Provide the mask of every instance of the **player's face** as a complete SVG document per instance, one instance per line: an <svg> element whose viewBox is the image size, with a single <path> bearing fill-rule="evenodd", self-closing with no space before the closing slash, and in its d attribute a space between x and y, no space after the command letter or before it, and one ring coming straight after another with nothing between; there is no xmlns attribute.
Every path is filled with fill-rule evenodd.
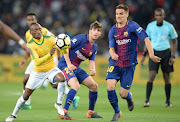
<svg viewBox="0 0 180 122"><path fill-rule="evenodd" d="M35 24L31 26L33 27L30 28L30 32L33 37L33 38L38 39L40 39L42 35L42 30L40 25L39 24Z"/></svg>
<svg viewBox="0 0 180 122"><path fill-rule="evenodd" d="M37 20L35 16L34 15L30 15L28 16L27 17L27 23L30 28L30 25L33 23L37 23Z"/></svg>
<svg viewBox="0 0 180 122"><path fill-rule="evenodd" d="M165 14L161 11L155 11L155 15L154 16L157 21L157 23L162 23L165 17Z"/></svg>
<svg viewBox="0 0 180 122"><path fill-rule="evenodd" d="M89 30L89 35L92 40L96 40L101 36L102 30L101 28L91 28L93 29Z"/></svg>
<svg viewBox="0 0 180 122"><path fill-rule="evenodd" d="M116 19L117 23L122 23L126 22L129 14L128 15L128 11L127 13L124 9L116 9Z"/></svg>

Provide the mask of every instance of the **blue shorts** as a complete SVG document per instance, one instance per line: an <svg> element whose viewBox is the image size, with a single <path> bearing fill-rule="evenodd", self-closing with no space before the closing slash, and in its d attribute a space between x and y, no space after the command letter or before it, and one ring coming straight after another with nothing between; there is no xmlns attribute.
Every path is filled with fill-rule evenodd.
<svg viewBox="0 0 180 122"><path fill-rule="evenodd" d="M119 79L120 80L121 86L122 87L125 89L129 90L131 87L131 85L132 83L135 70L136 65L135 67L135 65L125 68L127 67L121 67L110 65L108 67L107 73L106 80L109 79L116 79L118 83Z"/></svg>
<svg viewBox="0 0 180 122"><path fill-rule="evenodd" d="M67 82L72 78L75 77L77 78L79 83L81 84L83 80L84 81L88 76L89 78L89 74L87 74L87 72L82 69L83 68L77 67L78 68L73 71L70 71L67 66L66 64L62 69L62 67L60 68L64 74L66 78Z"/></svg>

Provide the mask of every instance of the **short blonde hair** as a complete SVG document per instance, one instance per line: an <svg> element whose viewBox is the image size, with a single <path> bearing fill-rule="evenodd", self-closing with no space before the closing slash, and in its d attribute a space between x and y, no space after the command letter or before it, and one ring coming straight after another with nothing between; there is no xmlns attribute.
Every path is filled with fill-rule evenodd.
<svg viewBox="0 0 180 122"><path fill-rule="evenodd" d="M94 28L97 29L95 28L100 28L102 31L102 24L100 23L96 20L96 21L91 24L90 26L90 30Z"/></svg>
<svg viewBox="0 0 180 122"><path fill-rule="evenodd" d="M122 9L127 12L129 12L129 9L127 5L125 4L118 4L120 5L116 6L116 9Z"/></svg>

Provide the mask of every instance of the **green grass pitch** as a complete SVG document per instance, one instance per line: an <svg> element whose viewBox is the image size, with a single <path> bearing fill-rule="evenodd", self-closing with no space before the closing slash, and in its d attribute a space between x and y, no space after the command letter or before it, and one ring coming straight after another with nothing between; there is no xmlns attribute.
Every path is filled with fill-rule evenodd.
<svg viewBox="0 0 180 122"><path fill-rule="evenodd" d="M132 85L131 90L130 90L133 94L134 101L135 107L133 111L128 111L127 104L126 100L120 98L118 94L119 88L119 82L117 85L116 92L118 96L119 102L119 107L123 114L122 118L119 119L119 121L126 122L180 122L180 86L172 86L171 101L173 105L171 108L165 108L165 96L164 85L154 85L149 108L143 108L143 104L145 100L145 85ZM54 108L54 104L57 98L57 91L49 85L47 89L44 90L40 88L33 93L31 98L32 102L32 110L21 110L18 115L16 122L47 122L66 121L70 120L61 120L58 116L56 109ZM98 97L95 109L96 113L97 112L105 118L103 119L89 119L85 117L88 107L89 98L88 97L88 88L82 85L80 89L77 94L80 98L79 106L76 110L72 110L72 105L69 111L73 122L77 121L78 122L100 122L98 121L107 122L112 119L114 112L108 100L107 95L106 84L99 84L99 89ZM4 83L0 83L0 121L4 121L12 112L14 108L18 98L22 95L22 83L8 83L2 82Z"/></svg>

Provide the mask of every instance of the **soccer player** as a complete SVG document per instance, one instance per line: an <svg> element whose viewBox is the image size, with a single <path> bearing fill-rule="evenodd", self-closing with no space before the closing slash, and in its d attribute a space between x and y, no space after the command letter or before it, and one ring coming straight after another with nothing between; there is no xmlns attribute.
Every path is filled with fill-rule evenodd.
<svg viewBox="0 0 180 122"><path fill-rule="evenodd" d="M30 54L29 50L26 45L25 41L13 30L8 26L0 20L0 32L4 34L10 38L14 40L20 44L21 48L25 50L26 54L25 55L25 60L27 60Z"/></svg>
<svg viewBox="0 0 180 122"><path fill-rule="evenodd" d="M62 106L62 102L65 94L68 95L66 94L70 91L69 90L65 84L65 82L61 83L58 84L60 85L56 84L51 84L53 88L55 88L59 87L60 91L58 91L58 95L59 99L58 103L55 104L55 108L59 110L60 113L60 110L63 111L63 109L62 110L59 108L64 108ZM34 65L33 59L29 64L25 72L25 74L23 82L24 88L23 92L24 92L26 84L32 71L33 71ZM36 14L32 13L28 13L27 16L27 26L28 24L29 28L32 23L37 23L37 21ZM54 36L49 30L43 27L42 28L42 35L47 36ZM31 102L30 97L26 102L22 109L29 109L33 108L31 106ZM73 109L76 109L78 105L79 99L81 99L77 96L76 96L73 101ZM25 35L26 37L27 43L32 39L32 35L30 34L30 30L28 30ZM56 66L58 65L58 61L60 58L56 51L54 55L54 59ZM24 64L26 61L27 60L22 60L20 65L22 68ZM46 86L47 86L48 81L47 83L46 81L42 84ZM65 89L64 87L65 85Z"/></svg>
<svg viewBox="0 0 180 122"><path fill-rule="evenodd" d="M170 72L174 72L173 65L175 57L175 54L177 50L177 38L178 36L172 24L164 20L165 16L165 11L161 8L157 8L155 11L155 12L154 16L156 20L148 24L146 32L147 32L149 38L150 38L155 54L156 55L162 58L162 60L160 63L156 63L149 59L149 79L147 83L146 90L146 100L144 104L144 107L149 107L150 103L149 101L153 86L153 82L158 72L159 67L161 64L162 73L163 71L163 76L165 84L166 103L166 107L171 107L172 105L170 102L171 87L170 76ZM143 50L145 50L144 55L141 60L141 65L144 62L146 53L147 53L146 48ZM171 46L169 40L172 40L172 51L171 53L170 46Z"/></svg>
<svg viewBox="0 0 180 122"><path fill-rule="evenodd" d="M100 37L102 29L102 25L97 21L96 21L90 25L89 34L85 35L86 34L80 34L72 38L70 50L68 54L64 54L60 60L58 66L63 72L64 73L67 80L68 84L71 88L66 98L65 104L64 107L64 112L65 112L64 116L59 115L61 119L66 119L70 120L72 119L69 115L68 111L73 99L77 92L80 88L80 84L82 84L88 87L89 89L89 107L88 111L86 115L87 118L103 118L95 112L94 113L94 109L98 94L98 84L90 77L95 75L96 71L95 70L95 57L97 50L97 44L94 42ZM90 74L87 74L84 70L79 67L80 63L88 58L89 60L89 64Z"/></svg>
<svg viewBox="0 0 180 122"><path fill-rule="evenodd" d="M13 113L5 120L8 121L13 121L15 120L20 109L22 108L26 101L33 92L33 91L41 86L45 80L47 80L53 84L54 84L57 82L65 82L65 78L64 75L60 69L56 67L56 65L54 61L53 56L56 50L55 45L55 37L51 36L43 36L42 33L42 29L40 24L36 23L32 23L32 24L30 27L30 32L33 37L28 43L28 47L30 48L31 56L31 57L34 62L34 66L35 64L33 71L30 75L29 79L26 85L25 91L21 97L18 100L15 107ZM64 49L64 54L68 52L68 49Z"/></svg>
<svg viewBox="0 0 180 122"><path fill-rule="evenodd" d="M118 99L116 94L115 87L118 81L120 80L121 87L120 88L119 93L122 98L127 100L128 106L129 111L132 111L134 107L134 101L133 103L132 93L128 90L130 90L134 74L135 68L138 63L137 60L137 56L138 46L139 40L144 40L150 55L150 58L155 62L160 62L161 59L159 57L155 56L152 48L151 43L145 31L136 22L127 20L129 14L129 10L127 5L123 4L121 4L116 7L116 18L117 24L113 25L109 32L109 55L110 53L109 63L107 71L107 78L106 76L107 84L107 92L109 101L114 110L115 113L111 121L118 121L118 120L122 115L122 113L119 108L118 103Z"/></svg>

